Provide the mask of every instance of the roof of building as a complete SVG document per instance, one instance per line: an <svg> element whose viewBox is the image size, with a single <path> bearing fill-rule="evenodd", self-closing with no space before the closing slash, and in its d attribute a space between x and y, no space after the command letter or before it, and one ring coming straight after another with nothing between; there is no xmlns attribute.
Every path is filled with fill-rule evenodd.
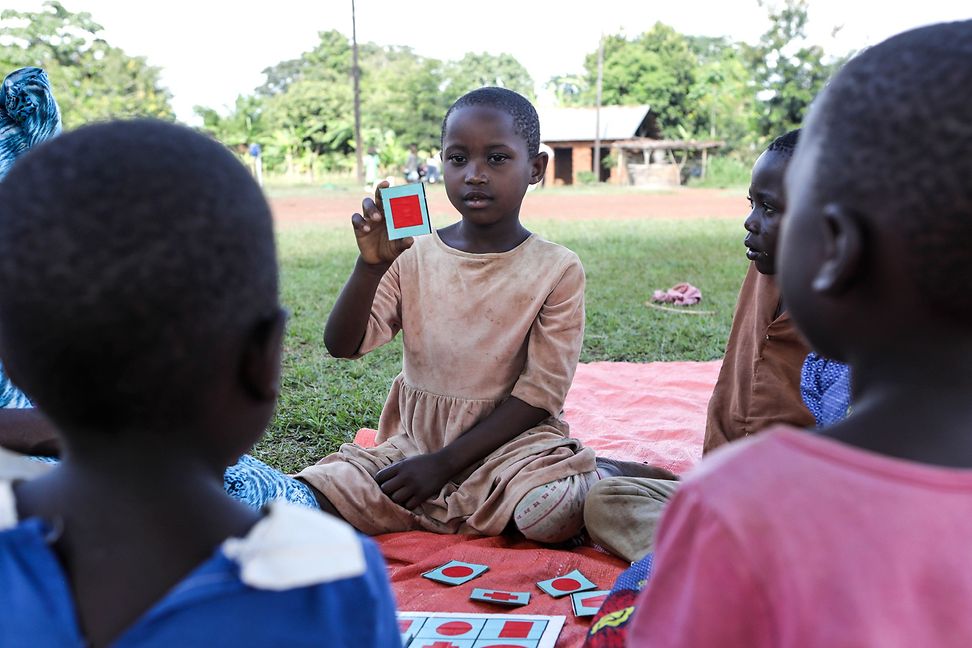
<svg viewBox="0 0 972 648"><path fill-rule="evenodd" d="M558 107L538 108L541 131L541 138L543 142L584 141L594 141L598 121L597 112L594 107L570 108ZM624 140L636 137L658 135L650 132L654 127L654 120L650 113L650 105L633 105L631 106L602 106L600 110L600 136L602 140Z"/></svg>

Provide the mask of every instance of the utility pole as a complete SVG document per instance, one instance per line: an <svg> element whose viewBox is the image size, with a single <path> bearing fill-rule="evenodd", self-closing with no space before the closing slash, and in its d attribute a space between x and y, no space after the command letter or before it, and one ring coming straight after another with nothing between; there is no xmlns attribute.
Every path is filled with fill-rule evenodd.
<svg viewBox="0 0 972 648"><path fill-rule="evenodd" d="M603 56L603 32L599 38L598 61L598 67L596 93L596 128L593 167L595 175L595 182L600 184L601 178L601 161L600 112L602 96Z"/></svg>
<svg viewBox="0 0 972 648"><path fill-rule="evenodd" d="M362 152L362 145L360 121L360 89L359 85L360 77L360 71L358 63L358 51L356 34L355 1L351 0L352 10L352 41L353 63L352 73L353 77L354 111L354 122L356 163L357 181L359 185L363 185L364 181L364 174Z"/></svg>

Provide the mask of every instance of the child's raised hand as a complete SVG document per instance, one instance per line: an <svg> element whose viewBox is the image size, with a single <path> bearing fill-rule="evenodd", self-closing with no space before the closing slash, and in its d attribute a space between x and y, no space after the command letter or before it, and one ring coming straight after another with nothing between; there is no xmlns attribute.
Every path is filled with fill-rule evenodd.
<svg viewBox="0 0 972 648"><path fill-rule="evenodd" d="M388 239L380 194L381 189L389 187L388 181L382 181L376 188L374 199L370 198L365 198L362 203L362 213L356 213L352 215L352 223L361 258L366 263L372 265L389 264L412 245L413 241L411 237L392 241Z"/></svg>

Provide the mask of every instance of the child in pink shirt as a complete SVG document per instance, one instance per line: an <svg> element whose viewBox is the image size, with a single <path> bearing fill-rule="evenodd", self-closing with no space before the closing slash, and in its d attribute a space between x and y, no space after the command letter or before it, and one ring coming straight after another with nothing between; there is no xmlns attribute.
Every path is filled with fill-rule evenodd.
<svg viewBox="0 0 972 648"><path fill-rule="evenodd" d="M816 350L851 366L855 407L850 417L815 436L783 425L715 452L683 483L661 523L652 578L642 594L628 635L629 646L972 646L972 569L969 558L972 528L972 297L967 282L972 273L972 74L972 20L923 28L902 34L864 52L844 66L813 106L785 179L789 205L780 248L782 290L791 315ZM923 156L914 156L914 142L923 144Z"/></svg>

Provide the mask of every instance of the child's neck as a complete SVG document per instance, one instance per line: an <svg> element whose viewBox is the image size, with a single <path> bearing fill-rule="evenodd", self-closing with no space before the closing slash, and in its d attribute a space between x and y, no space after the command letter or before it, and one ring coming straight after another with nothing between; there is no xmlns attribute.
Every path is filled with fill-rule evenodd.
<svg viewBox="0 0 972 648"><path fill-rule="evenodd" d="M501 253L510 251L525 241L532 234L517 219L486 225L477 225L464 219L457 223L438 231L440 239L451 247L464 252L476 254Z"/></svg>
<svg viewBox="0 0 972 648"><path fill-rule="evenodd" d="M916 343L908 347L895 349L893 354L852 360L853 400L853 416L846 421L823 432L850 444L887 455L931 464L961 468L972 468L972 374L972 340L959 336L936 338L934 345Z"/></svg>
<svg viewBox="0 0 972 648"><path fill-rule="evenodd" d="M137 446L123 441L96 454L84 450L68 458L47 476L17 485L15 490L20 517L42 517L52 529L51 545L65 571L72 590L81 627L87 639L96 646L109 644L201 563L207 559L226 537L243 536L259 518L259 514L229 499L223 491L219 471L190 454L162 450L159 442L147 443L136 455L131 451Z"/></svg>

